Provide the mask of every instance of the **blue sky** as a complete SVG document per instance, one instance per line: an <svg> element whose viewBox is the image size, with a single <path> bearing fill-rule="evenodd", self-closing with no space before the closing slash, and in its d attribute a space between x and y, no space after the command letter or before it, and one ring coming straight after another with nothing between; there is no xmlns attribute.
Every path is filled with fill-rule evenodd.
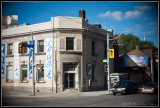
<svg viewBox="0 0 160 108"><path fill-rule="evenodd" d="M109 29L113 29L114 33L115 34L119 34L123 32L127 35L131 29L133 35L138 36L142 41L144 38L144 32L145 34L145 39L148 41L153 41L154 45L158 48L159 41L158 34L158 2L151 2L153 1L147 2L106 2L102 1L98 2L97 1L89 2L74 2L70 1L66 2L59 2L53 1L55 2L2 2L2 15L18 15L18 24L28 23L31 24L41 23L50 21L52 16L53 17L59 16L78 17L79 15L79 10L83 9L84 10L86 11L86 19L88 19L88 23L91 24L101 24L102 28L107 30Z"/></svg>

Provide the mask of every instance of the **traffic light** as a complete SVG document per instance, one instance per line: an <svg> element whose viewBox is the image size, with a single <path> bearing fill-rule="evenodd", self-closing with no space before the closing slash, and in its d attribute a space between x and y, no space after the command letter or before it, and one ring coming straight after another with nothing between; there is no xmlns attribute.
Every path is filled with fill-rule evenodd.
<svg viewBox="0 0 160 108"><path fill-rule="evenodd" d="M43 66L40 66L40 72L44 71L43 70Z"/></svg>
<svg viewBox="0 0 160 108"><path fill-rule="evenodd" d="M19 43L19 53L21 53L22 55L23 51L23 44L21 43Z"/></svg>

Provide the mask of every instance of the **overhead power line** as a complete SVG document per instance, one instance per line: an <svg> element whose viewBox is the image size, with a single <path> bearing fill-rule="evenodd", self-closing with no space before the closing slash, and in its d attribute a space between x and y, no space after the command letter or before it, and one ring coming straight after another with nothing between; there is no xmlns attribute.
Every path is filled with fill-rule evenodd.
<svg viewBox="0 0 160 108"><path fill-rule="evenodd" d="M27 4L31 5L32 6L36 7L40 9L48 12L59 16L64 16L59 14L58 14L54 12L48 10L37 5L27 2ZM71 20L77 23L81 24L83 24L79 22L66 17L62 17L70 20Z"/></svg>
<svg viewBox="0 0 160 108"><path fill-rule="evenodd" d="M131 17L127 15L126 16L128 17L135 22L141 25L147 29L150 30L149 28L136 21L136 20ZM106 3L113 8L121 12L123 12L121 13L125 15L123 11L122 11L109 3L110 2L104 2Z"/></svg>

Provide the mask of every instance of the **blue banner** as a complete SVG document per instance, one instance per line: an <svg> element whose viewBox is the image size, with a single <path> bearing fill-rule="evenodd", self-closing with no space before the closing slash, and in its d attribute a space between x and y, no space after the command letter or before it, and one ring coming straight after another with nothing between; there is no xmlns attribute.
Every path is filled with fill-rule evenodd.
<svg viewBox="0 0 160 108"><path fill-rule="evenodd" d="M147 67L148 65L148 55L124 55L124 65L127 67Z"/></svg>
<svg viewBox="0 0 160 108"><path fill-rule="evenodd" d="M33 64L32 59L32 51L33 50L29 49L29 79L32 79L32 62ZM35 40L33 40L34 47L33 49L34 57L34 61L35 59ZM32 41L29 41L29 44L32 45Z"/></svg>
<svg viewBox="0 0 160 108"><path fill-rule="evenodd" d="M2 79L4 79L5 66L5 44L2 44L2 65L1 69L2 73Z"/></svg>
<svg viewBox="0 0 160 108"><path fill-rule="evenodd" d="M46 79L51 79L52 77L52 38L47 38L46 41Z"/></svg>

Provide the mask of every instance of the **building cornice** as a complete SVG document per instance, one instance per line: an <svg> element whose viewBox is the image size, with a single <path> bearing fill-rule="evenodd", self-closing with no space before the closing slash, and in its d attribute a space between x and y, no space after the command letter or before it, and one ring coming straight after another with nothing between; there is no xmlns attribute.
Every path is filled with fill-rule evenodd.
<svg viewBox="0 0 160 108"><path fill-rule="evenodd" d="M30 32L27 32L15 34L2 36L2 39L7 38L15 37L27 35L31 35L31 30ZM52 29L43 29L45 30L32 31L35 35L37 33L50 32L54 30Z"/></svg>

